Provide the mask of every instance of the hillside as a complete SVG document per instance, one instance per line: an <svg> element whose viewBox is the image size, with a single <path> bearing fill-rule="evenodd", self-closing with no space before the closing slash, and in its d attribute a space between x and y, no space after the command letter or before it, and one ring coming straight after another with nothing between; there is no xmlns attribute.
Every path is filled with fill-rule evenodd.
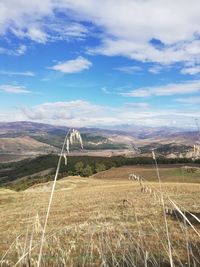
<svg viewBox="0 0 200 267"><path fill-rule="evenodd" d="M44 247L45 252L42 259L42 266L58 266L57 263L64 262L63 266L134 266L141 267L145 266L170 267L169 261L163 212L159 199L150 193L142 193L140 184L127 178L130 173L136 173L146 178L145 184L154 189L159 190L155 175L155 169L151 167L132 167L122 167L103 172L89 178L71 176L61 179L57 183L49 220ZM3 214L0 218L1 235L0 255L7 264L6 267L11 267L24 255L23 263L36 262L38 254L42 228L44 221L44 216L47 206L52 182L33 186L22 192L14 192L0 188L0 206ZM196 213L200 212L199 207L199 185L190 183L196 179L189 173L184 175L179 167L169 168L160 168L161 178L163 182L162 188L165 196L169 196L182 208ZM199 238L190 226L186 228L182 222L167 214L167 221L171 242L173 246L173 260L176 267L188 266L191 261L197 266L200 258L198 247ZM190 245L190 253L188 257L186 240ZM171 208L169 201L165 198L166 205ZM199 224L195 224L195 228L200 231Z"/></svg>
<svg viewBox="0 0 200 267"><path fill-rule="evenodd" d="M54 147L52 146L36 140L28 136L20 136L22 137L8 138L0 138L0 151L2 151L5 153L14 153L12 154L19 153L26 153L39 152L43 151L43 153L47 153L54 152L56 151Z"/></svg>
<svg viewBox="0 0 200 267"><path fill-rule="evenodd" d="M49 181L53 180L58 160L58 156L52 154L50 155L44 155L30 159L26 159L16 162L12 162L4 164L0 164L0 187L8 188L16 190L23 190L35 184ZM85 156L68 156L68 163L67 168L64 163L64 158L61 162L60 172L58 179L60 179L63 177L73 175L89 176L93 174L97 174L102 171L111 169L114 167L136 165L148 166L152 166L153 162L152 157L134 157L130 158L119 156L107 157ZM161 157L157 159L159 164L167 166L185 166L185 165L192 166L199 166L200 160L193 161L189 158L167 158ZM198 173L194 172L194 177L198 176Z"/></svg>

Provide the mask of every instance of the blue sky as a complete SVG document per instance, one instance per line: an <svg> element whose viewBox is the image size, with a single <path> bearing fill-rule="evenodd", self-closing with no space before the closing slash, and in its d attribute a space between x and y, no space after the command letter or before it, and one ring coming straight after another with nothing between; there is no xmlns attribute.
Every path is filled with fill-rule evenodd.
<svg viewBox="0 0 200 267"><path fill-rule="evenodd" d="M36 0L31 3L25 0L1 0L0 18L0 121L28 120L62 125L81 126L111 126L125 124L133 124L153 126L171 126L188 128L195 127L194 118L200 118L199 106L200 102L200 3L196 0L161 1L157 0L138 1L134 0L45 0L41 1Z"/></svg>

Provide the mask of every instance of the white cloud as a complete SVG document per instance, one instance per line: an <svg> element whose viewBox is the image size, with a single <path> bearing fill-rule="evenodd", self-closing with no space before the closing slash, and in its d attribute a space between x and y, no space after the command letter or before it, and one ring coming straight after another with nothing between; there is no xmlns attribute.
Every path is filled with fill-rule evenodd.
<svg viewBox="0 0 200 267"><path fill-rule="evenodd" d="M22 28L11 27L11 32L19 38L22 39L29 39L35 42L43 44L50 42L62 40L66 40L67 41L73 39L71 38L81 39L85 38L86 35L88 31L87 28L80 24L75 22L73 23L64 21L60 21L59 18L53 17L48 19L50 20L46 22L45 21L34 23L34 22L26 25L21 29Z"/></svg>
<svg viewBox="0 0 200 267"><path fill-rule="evenodd" d="M0 108L0 121L3 122L8 122L19 121L23 121L27 120L27 117L21 112L15 109L9 110L10 111L1 110Z"/></svg>
<svg viewBox="0 0 200 267"><path fill-rule="evenodd" d="M64 2L67 7L73 11L79 19L92 21L97 26L103 30L104 36L101 40L101 45L95 48L89 49L90 53L104 54L109 56L120 55L142 61L150 61L165 64L169 64L183 61L200 60L198 40L200 19L199 14L200 5L198 0L179 0L175 2L171 0L164 3L158 0L139 1L135 0L122 0L116 1L112 0L94 1L89 0L83 1L80 0L76 1L68 0ZM159 40L159 42L152 42L152 40Z"/></svg>
<svg viewBox="0 0 200 267"><path fill-rule="evenodd" d="M74 38L78 40L83 40L89 32L89 30L83 25L77 22L68 22L65 20L60 22L58 18L55 23L54 23L50 26L51 28L46 30L49 32L49 39L54 41L59 40L70 40Z"/></svg>
<svg viewBox="0 0 200 267"><path fill-rule="evenodd" d="M154 38L161 40L163 43L170 44L181 41L185 41L189 38L193 37L194 33L199 30L199 0L192 0L189 2L186 0L177 0L175 3L173 0L169 0L164 3L158 0L139 1L135 0L118 0L117 2L114 0L103 0L99 1L85 0L86 1L79 0L75 1L71 0L63 0L63 5L72 10L81 18L93 21L95 24L104 28L107 34L123 39L146 41L150 40Z"/></svg>
<svg viewBox="0 0 200 267"><path fill-rule="evenodd" d="M21 55L25 54L26 50L27 50L27 46L25 45L21 45L16 49L15 54L17 55Z"/></svg>
<svg viewBox="0 0 200 267"><path fill-rule="evenodd" d="M154 0L143 1L133 0L75 0L37 0L33 1L17 0L2 0L0 5L0 33L5 34L9 30L20 38L29 38L37 42L44 43L48 41L55 40L73 38L84 38L88 33L88 29L80 22L88 22L98 28L99 35L95 35L100 39L100 45L96 47L90 47L88 52L112 56L119 55L145 62L154 62L162 64L172 64L178 62L200 62L199 28L200 22L200 15L199 17L200 5L199 0L170 0L166 1ZM62 19L58 14L62 13Z"/></svg>
<svg viewBox="0 0 200 267"><path fill-rule="evenodd" d="M186 67L181 70L182 75L183 74L187 74L194 75L200 74L200 66L194 66L192 67Z"/></svg>
<svg viewBox="0 0 200 267"><path fill-rule="evenodd" d="M53 0L36 0L32 1L18 0L12 0L10 1L2 0L0 4L0 35L5 35L8 31L16 36L20 39L29 39L35 42L45 44L46 42L60 40L68 40L73 38L80 39L84 38L88 31L88 29L79 23L70 19L69 18L69 10L63 10L63 4L61 5L59 4L63 1ZM61 13L62 11L62 16L57 15Z"/></svg>
<svg viewBox="0 0 200 267"><path fill-rule="evenodd" d="M0 85L0 92L3 92L13 94L29 94L30 92L26 87L17 85L13 85L3 84L4 85Z"/></svg>
<svg viewBox="0 0 200 267"><path fill-rule="evenodd" d="M77 73L82 71L85 70L89 69L92 65L92 63L90 61L83 57L80 56L75 59L66 61L64 62L60 62L57 64L48 68L50 69L64 73L70 74L71 73Z"/></svg>
<svg viewBox="0 0 200 267"><path fill-rule="evenodd" d="M32 77L36 75L34 73L30 71L18 72L12 71L8 71L0 70L0 74L4 75L13 76L27 76Z"/></svg>
<svg viewBox="0 0 200 267"><path fill-rule="evenodd" d="M25 54L25 53L27 49L28 48L24 45L20 45L20 46L12 48L13 49L9 48L0 47L0 54L4 54L14 56L20 56L24 54Z"/></svg>
<svg viewBox="0 0 200 267"><path fill-rule="evenodd" d="M119 39L113 39L105 38L100 46L93 48L88 48L88 53L93 55L98 54L109 56L122 56L143 62L152 62L162 64L165 66L171 64L179 62L200 62L200 53L196 50L190 50L190 47L193 46L193 42L198 42L200 45L200 41L192 41L176 43L172 45L165 45L164 48L160 49L157 48L149 42L136 41Z"/></svg>
<svg viewBox="0 0 200 267"><path fill-rule="evenodd" d="M109 114L111 110L109 107L102 106L93 104L87 101L79 100L74 100L76 101L62 102L46 103L36 106L32 108L22 108L21 110L28 120L41 121L49 123L71 126L82 127L82 126L103 125L108 125L114 122L118 122L120 121Z"/></svg>
<svg viewBox="0 0 200 267"><path fill-rule="evenodd" d="M161 72L163 68L163 67L159 65L156 65L151 67L147 70L151 73L156 74L157 74Z"/></svg>
<svg viewBox="0 0 200 267"><path fill-rule="evenodd" d="M169 0L164 3L158 0L139 1L137 0L99 0L95 1L89 0L42 0L29 1L21 0L14 0L10 1L2 0L0 8L0 34L5 34L8 30L20 38L28 38L36 42L43 43L54 40L67 40L70 38L85 38L88 33L88 27L84 26L82 22L89 22L96 26L100 34L94 35L100 39L100 45L96 47L89 47L88 52L95 54L101 54L109 56L121 55L133 59L145 62L155 62L161 64L172 64L178 62L191 62L196 63L200 62L200 50L199 31L200 18L199 14L200 8L200 4L198 0L176 0L178 1ZM156 73L155 68L149 71ZM62 19L59 15L62 11ZM191 73L195 70L187 70Z"/></svg>
<svg viewBox="0 0 200 267"><path fill-rule="evenodd" d="M142 68L138 66L124 66L116 68L116 70L130 74L132 74L142 71Z"/></svg>
<svg viewBox="0 0 200 267"><path fill-rule="evenodd" d="M183 98L175 99L175 101L176 101L183 104L195 105L199 105L200 103L200 97L196 96L195 97Z"/></svg>
<svg viewBox="0 0 200 267"><path fill-rule="evenodd" d="M48 38L48 37L47 33L44 32L40 29L33 27L31 27L28 29L27 36L28 37L32 40L39 43L46 43Z"/></svg>
<svg viewBox="0 0 200 267"><path fill-rule="evenodd" d="M191 81L180 83L173 83L165 85L149 87L140 88L130 91L131 92L120 93L121 95L129 97L139 97L158 96L167 96L179 94L192 94L200 92L200 80L193 80L195 81Z"/></svg>
<svg viewBox="0 0 200 267"><path fill-rule="evenodd" d="M190 126L194 116L194 111L170 109L171 110L159 109L155 109L146 103L131 103L134 105L124 105L115 107L111 107L103 105L97 105L87 101L81 100L75 100L75 101L47 103L44 103L40 105L27 108L19 108L15 113L15 117L18 114L19 119L41 122L74 127L100 127L127 124L133 125L160 126L174 126L174 121L176 121L176 126L186 128ZM3 120L12 120L12 116L4 118L0 111L0 117ZM200 118L200 111L195 112L195 117Z"/></svg>

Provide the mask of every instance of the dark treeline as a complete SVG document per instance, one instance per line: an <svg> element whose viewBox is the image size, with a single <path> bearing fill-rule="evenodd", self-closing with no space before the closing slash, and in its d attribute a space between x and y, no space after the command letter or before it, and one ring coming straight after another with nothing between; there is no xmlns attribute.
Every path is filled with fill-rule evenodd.
<svg viewBox="0 0 200 267"><path fill-rule="evenodd" d="M49 181L53 179L58 160L58 155L48 155L40 156L36 158L23 160L19 162L0 164L0 186L4 186L18 190L24 189L36 183ZM134 165L152 165L154 162L152 157L140 157L126 158L122 156L104 157L78 156L68 156L68 164L69 165L65 166L64 159L62 161L59 174L59 179L65 176L74 175L80 175L86 177L98 172L109 169L113 167L127 166ZM157 158L158 164L200 164L200 159L196 160L185 158L181 158L171 159L163 157ZM47 169L51 169L47 175L36 174ZM26 177L23 179L19 178Z"/></svg>

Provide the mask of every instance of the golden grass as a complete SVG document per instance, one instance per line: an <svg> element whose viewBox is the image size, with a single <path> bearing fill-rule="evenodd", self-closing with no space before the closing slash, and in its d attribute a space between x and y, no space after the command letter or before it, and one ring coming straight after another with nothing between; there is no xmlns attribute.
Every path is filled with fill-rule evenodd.
<svg viewBox="0 0 200 267"><path fill-rule="evenodd" d="M161 205L150 194L141 194L138 182L128 181L128 174L134 172L154 179L155 170L151 168L130 167L109 170L89 178L73 177L65 178L57 182L55 193L50 213L47 229L42 266L101 266L122 266L123 256L125 260L124 266L134 266L134 262L141 266L146 263L150 264L150 258L153 263L147 266L161 266L168 261L167 246L163 214ZM36 266L37 257L39 249L40 235L32 226L35 222L38 214L39 222L43 225L49 198L50 182L42 185L35 186L23 192L14 193L10 190L0 190L0 207L2 216L0 218L0 255L3 256L17 236L22 234L9 250L5 258L11 262L4 266L13 266L24 253L24 245L26 240L25 252L30 244L31 233L34 232L31 256L31 266ZM191 211L200 212L199 197L200 185L189 183L177 183L177 167L174 169L170 168L167 174L167 168L161 170L161 179L168 179L163 185L163 190L177 203ZM179 261L183 263L192 261L191 251L197 254L195 246L200 240L191 229L178 222L168 218L169 234L173 249L173 257L178 267ZM148 185L159 189L158 183L150 181ZM190 256L188 261L187 243L190 247ZM169 173L175 173L174 177L169 181ZM188 173L187 182L190 178ZM174 178L176 182L172 182Z"/></svg>

